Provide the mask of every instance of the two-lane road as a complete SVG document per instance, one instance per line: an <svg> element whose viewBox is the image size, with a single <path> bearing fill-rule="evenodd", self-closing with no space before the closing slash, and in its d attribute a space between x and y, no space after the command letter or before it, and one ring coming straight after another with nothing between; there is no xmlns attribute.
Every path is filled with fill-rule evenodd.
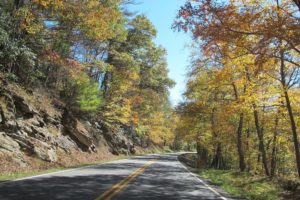
<svg viewBox="0 0 300 200"><path fill-rule="evenodd" d="M177 159L177 154L164 154L160 155L137 156L131 159L122 160L110 162L105 164L69 170L10 182L0 183L0 200L54 200L59 199L82 200L99 200L103 199L130 200L144 200L148 199L161 200L175 199L208 200L226 199L213 189L188 171Z"/></svg>

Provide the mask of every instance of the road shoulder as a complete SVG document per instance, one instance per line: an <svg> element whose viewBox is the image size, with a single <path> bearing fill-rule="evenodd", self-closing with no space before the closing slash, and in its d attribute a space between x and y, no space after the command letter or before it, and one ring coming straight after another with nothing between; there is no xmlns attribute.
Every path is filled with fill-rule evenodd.
<svg viewBox="0 0 300 200"><path fill-rule="evenodd" d="M221 188L218 186L213 184L208 180L201 177L200 176L198 173L198 170L187 165L183 162L180 161L177 156L178 163L179 162L185 169L187 171L193 176L202 184L206 186L212 192L220 197L220 199L227 200L241 200L241 198L238 198L231 195L226 192Z"/></svg>

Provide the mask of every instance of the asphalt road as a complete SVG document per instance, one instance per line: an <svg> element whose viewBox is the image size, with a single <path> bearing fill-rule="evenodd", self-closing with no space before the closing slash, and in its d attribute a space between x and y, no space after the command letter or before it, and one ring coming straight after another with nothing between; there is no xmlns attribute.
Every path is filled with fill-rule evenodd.
<svg viewBox="0 0 300 200"><path fill-rule="evenodd" d="M129 159L110 162L105 164L81 168L43 175L10 182L0 183L0 200L54 200L58 199L83 200L99 200L103 199L130 200L145 200L149 199L158 200L180 199L201 200L208 200L227 199L220 195L218 191L209 186L197 177L189 172L177 159L177 154L154 154L156 155L140 156Z"/></svg>

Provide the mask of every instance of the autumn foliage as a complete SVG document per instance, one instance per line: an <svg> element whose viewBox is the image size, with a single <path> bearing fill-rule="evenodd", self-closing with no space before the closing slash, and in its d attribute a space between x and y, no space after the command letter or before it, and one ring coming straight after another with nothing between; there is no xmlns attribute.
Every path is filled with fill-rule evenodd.
<svg viewBox="0 0 300 200"><path fill-rule="evenodd" d="M164 49L155 45L156 30L150 21L143 15L136 15L126 11L126 1L112 0L85 0L81 1L65 0L9 0L0 2L0 66L8 81L15 81L27 88L39 87L64 101L69 109L81 116L100 121L106 126L112 129L116 126L127 126L138 133L144 145L172 143L166 138L172 138L171 127L170 123L172 111L168 98L168 90L174 83L168 76L168 72Z"/></svg>
<svg viewBox="0 0 300 200"><path fill-rule="evenodd" d="M174 28L181 31L190 32L194 40L194 52L190 70L185 102L177 108L182 123L179 127L183 138L196 141L198 154L208 159L208 165L218 168L233 168L238 167L242 171L250 171L254 173L263 173L269 176L280 176L289 177L300 176L299 119L299 81L300 37L299 9L293 1L257 1L249 0L243 1L235 0L231 1L196 0L188 1L180 10L177 18L174 23Z"/></svg>

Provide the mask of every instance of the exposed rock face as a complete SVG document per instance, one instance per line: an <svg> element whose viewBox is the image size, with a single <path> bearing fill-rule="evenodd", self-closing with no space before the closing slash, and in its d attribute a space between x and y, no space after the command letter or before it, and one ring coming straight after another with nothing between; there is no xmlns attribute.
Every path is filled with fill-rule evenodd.
<svg viewBox="0 0 300 200"><path fill-rule="evenodd" d="M26 165L24 160L23 159L23 154L21 151L19 144L10 137L3 132L0 132L0 155L2 154L11 156L15 162L16 163L21 167L25 167Z"/></svg>
<svg viewBox="0 0 300 200"><path fill-rule="evenodd" d="M47 162L57 162L58 159L57 152L61 150L67 153L77 151L81 152L84 151L92 153L104 148L98 144L108 144L112 153L117 154L126 154L135 153L134 144L140 144L139 139L133 129L120 125L113 128L106 127L100 122L93 122L75 117L61 102L52 100L44 103L39 99L37 100L38 104L31 102L32 93L29 99L25 93L19 94L8 87L4 88L0 86L0 154L11 156L14 161L21 167L26 166L24 155L36 157Z"/></svg>
<svg viewBox="0 0 300 200"><path fill-rule="evenodd" d="M20 148L19 144L10 137L3 132L0 132L0 151L5 152L11 152L9 153L15 154L21 156L22 154L20 150Z"/></svg>
<svg viewBox="0 0 300 200"><path fill-rule="evenodd" d="M111 148L112 152L113 153L118 155L119 154L124 154L135 153L134 147L134 143L129 138L127 133L125 133L125 129L120 126L118 126L113 129L106 129L106 131L104 131L104 136L108 142Z"/></svg>
<svg viewBox="0 0 300 200"><path fill-rule="evenodd" d="M23 98L25 97L22 97L16 94L13 94L12 98L14 102L14 105L16 113L17 116L15 117L31 118L35 115L33 114L37 114L37 111L29 104L30 103Z"/></svg>
<svg viewBox="0 0 300 200"><path fill-rule="evenodd" d="M65 128L65 132L71 136L74 140L75 141L85 149L91 152L95 151L95 145L94 145L92 136L81 122L78 120L67 111L66 110L63 116L63 124Z"/></svg>
<svg viewBox="0 0 300 200"><path fill-rule="evenodd" d="M70 151L72 150L81 151L80 149L75 142L76 141L74 141L68 136L59 136L61 137L56 137L54 143L55 146L62 149L63 150L68 153L72 152Z"/></svg>
<svg viewBox="0 0 300 200"><path fill-rule="evenodd" d="M36 155L40 158L45 161L51 162L55 162L57 161L57 157L56 150L51 146L44 142L42 142L38 140L35 140L32 142L33 146L33 150Z"/></svg>

